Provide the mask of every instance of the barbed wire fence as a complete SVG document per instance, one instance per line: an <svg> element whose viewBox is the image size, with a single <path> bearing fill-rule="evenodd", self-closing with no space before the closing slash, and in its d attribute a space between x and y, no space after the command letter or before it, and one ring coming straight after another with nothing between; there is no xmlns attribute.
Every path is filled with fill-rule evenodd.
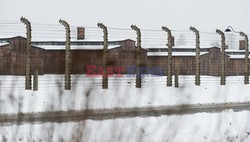
<svg viewBox="0 0 250 142"><path fill-rule="evenodd" d="M160 132L156 130L161 130L165 135L157 137L161 141L173 140L178 136L178 132L187 126L182 123L180 116L176 116L170 117L154 119L149 118L144 121L145 118L136 118L136 120L126 119L122 119L112 120L112 126L103 125L103 121L83 121L77 122L69 123L47 123L42 125L25 127L27 125L15 126L15 132L10 134L12 127L2 127L0 140L5 141L25 140L29 141L38 139L48 141L58 140L63 141L88 141L92 137L97 137L102 134L102 141L104 135L106 140L111 140L119 141L124 140L128 141L138 136L138 141L146 140L152 131L150 125L156 124L153 135ZM0 90L0 111L7 110L23 101L23 106L26 102L21 99L25 95L15 95L20 96L9 102L14 102L8 107L3 102L8 102L8 99L13 99L12 92L7 95L1 95L1 92L7 94L4 89L25 89L25 76L0 75L0 89L4 90ZM32 41L65 41L65 28L59 24L52 24L36 23L32 22ZM167 38L166 34L161 30L141 29L142 35L142 48L166 48ZM86 77L86 75L75 75L71 74L71 80L72 90L76 88L85 89L102 89L102 77ZM59 92L64 89L64 74L47 74L45 75L39 75L38 84L39 89L47 89L50 91L56 89L60 90ZM26 33L25 27L22 22L8 21L0 21L0 37L10 37L18 35L25 37ZM104 97L108 95L101 95L94 99L86 96L86 100L77 98L75 95L69 95L71 99L67 99L68 109L73 110L79 107L88 109L91 105L96 104L105 104ZM195 35L189 30L172 30L172 33L175 38L177 46L190 46L195 47ZM122 87L135 87L136 81L136 76L125 76L121 77L108 77L109 83L109 89L118 89ZM109 35L109 40L131 39L136 41L136 33L130 29L125 29L108 27ZM146 76L142 78L142 88L151 88L155 86L166 87L167 76ZM220 48L220 36L214 32L206 32L200 31L201 39L201 46L216 46ZM85 27L86 31L86 39L102 41L103 32L97 27ZM221 79L217 76L206 76L201 74L201 85L206 84L219 84ZM190 75L179 76L179 85L195 85L195 77ZM234 76L227 76L226 79L227 84L244 84L244 76L232 77ZM230 116L227 120L224 114L214 124L217 131L226 123L233 123ZM60 106L61 98L52 97L57 95L52 93L51 94L49 111L56 109L56 105ZM118 98L112 98L119 106L124 107L125 102L132 100L128 94L132 92L125 92L126 96L119 101L119 95L114 95ZM71 26L71 36L72 40L77 38L76 34L78 26ZM137 104L145 99L144 94L133 98ZM237 38L242 38L237 35L232 35L235 37L231 45L238 47L238 42ZM225 135L231 136L229 128L225 128ZM6 61L7 64L11 62L7 59L0 56L1 61ZM215 72L221 69L220 67L215 67L211 70ZM185 70L192 70L195 68L187 66ZM33 97L30 104L37 103ZM71 98L80 100L72 103ZM249 130L248 128L242 130L242 134ZM195 119L193 117L187 117L187 122L191 119ZM154 100L156 96L154 94L150 101ZM18 59L25 60L25 55ZM194 130L197 131L197 126L194 124ZM25 66L21 66L20 69L25 70ZM50 96L49 93L39 95L42 96L46 95ZM175 66L176 71L181 68ZM65 135L65 127L67 130L67 135ZM91 122L98 123L94 126ZM234 68L226 68L231 71ZM23 110L21 104L19 110ZM164 133L171 131L168 135ZM212 119L209 114L208 119ZM201 132L200 135L206 135ZM105 109L105 105L101 106ZM117 132L113 133L114 129ZM38 132L37 135L33 132ZM56 59L59 57L52 57ZM173 83L175 81L173 76ZM90 60L96 60L94 58ZM240 66L238 68L244 68ZM85 94L81 94L83 97ZM32 108L32 105L28 107ZM145 133L146 135L140 134Z"/></svg>
<svg viewBox="0 0 250 142"><path fill-rule="evenodd" d="M32 28L32 41L65 41L65 30L63 26L59 24L50 24L31 22ZM166 48L167 38L166 34L160 29L141 29L142 37L142 48ZM0 37L10 37L18 35L25 37L26 33L25 27L22 22L12 21L6 21L0 20ZM189 30L176 30L172 29L172 34L175 39L175 46L190 46L195 47L195 35ZM136 41L136 35L133 30L127 28L123 28L107 27L108 31L108 36L110 41L129 39ZM220 36L215 32L210 32L200 31L200 47L207 47L216 46L220 48L221 45L220 40ZM39 87L63 87L63 75L57 75L57 79L51 79L51 75L45 75L43 76L39 76L38 83L39 81ZM72 75L72 87L85 87L81 84L87 84L90 82L98 86L102 84L101 77L90 78L86 77L80 77L77 75ZM103 36L103 32L97 27L85 27L86 39L91 40L97 40L102 41ZM142 87L150 87L150 85L166 85L166 77L151 77L149 76L142 79ZM239 49L239 39L243 39L240 35L231 33L226 35L226 43L230 49ZM112 80L109 82L109 86L118 86L121 84L112 83L112 81L116 81L125 82L121 85L130 86L135 86L135 77L126 78L126 77L119 78L117 77L109 77L108 80ZM9 79L4 76L1 76L1 80L7 80L15 81L16 87L24 88L24 81L22 77L15 79ZM76 41L77 37L77 27L84 27L80 25L70 25L71 33L71 39ZM194 77L180 78L179 84L194 84ZM201 83L213 83L219 81L218 77L208 78L205 76L201 79ZM227 78L226 81L229 82L241 83L245 81L231 78ZM9 83L2 83L1 86L8 88ZM219 68L213 67L213 71L221 69ZM0 57L5 61L4 57ZM231 67L226 69L231 70ZM175 69L178 70L177 66ZM190 68L186 68L187 70Z"/></svg>

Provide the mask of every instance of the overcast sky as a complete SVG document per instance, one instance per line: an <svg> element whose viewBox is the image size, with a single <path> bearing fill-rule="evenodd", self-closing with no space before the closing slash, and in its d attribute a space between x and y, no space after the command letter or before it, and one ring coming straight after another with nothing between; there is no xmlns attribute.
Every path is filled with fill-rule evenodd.
<svg viewBox="0 0 250 142"><path fill-rule="evenodd" d="M250 0L0 0L0 20L19 21L20 17L23 16L27 17L31 22L35 22L57 24L60 18L67 20L71 25L96 26L96 22L102 22L110 27L129 28L132 23L146 29L160 29L162 25L166 25L172 29L188 29L191 25L203 31L214 32L216 28L224 29L229 25L233 26L235 30L242 31L250 34L250 20L249 16L250 12Z"/></svg>

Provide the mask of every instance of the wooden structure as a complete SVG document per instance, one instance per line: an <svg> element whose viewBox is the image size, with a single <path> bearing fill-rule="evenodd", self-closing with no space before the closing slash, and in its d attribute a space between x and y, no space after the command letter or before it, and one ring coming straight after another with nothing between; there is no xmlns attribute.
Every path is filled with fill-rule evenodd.
<svg viewBox="0 0 250 142"><path fill-rule="evenodd" d="M63 47L58 49L54 48L46 48L42 44L46 45L50 42L32 42L31 55L31 73L33 74L37 68L39 74L64 74L65 70L65 42L54 42L49 46L52 47L56 44L60 45ZM25 75L25 56L26 38L18 36L17 37L0 39L0 75ZM102 68L103 43L102 41L86 42L77 42L71 41L72 48L71 51L71 74L86 74L86 65L95 65ZM108 58L108 66L119 67L123 67L124 69L123 73L127 73L128 71L126 67L136 65L136 50L135 41L129 40L115 41L109 41ZM201 75L220 76L221 70L221 59L222 53L218 47L212 47L210 48L201 48L200 61ZM173 72L178 71L178 75L195 75L195 48L183 49L173 48ZM141 48L141 67L161 67L165 76L167 74L167 48L159 49L145 49ZM244 57L245 53L244 50L232 51L226 49L225 57L226 76L244 75L244 69L245 65ZM91 46L86 49L85 46ZM76 45L79 48L75 48Z"/></svg>
<svg viewBox="0 0 250 142"><path fill-rule="evenodd" d="M222 68L222 64L221 59L223 54L222 53L220 50L220 48L215 47L211 47L213 48L208 49L208 53L201 55L201 71L201 75L205 75L220 76ZM225 75L228 75L227 70L228 72L229 62L229 57L228 55L224 55L225 59L225 66L226 70Z"/></svg>
<svg viewBox="0 0 250 142"><path fill-rule="evenodd" d="M220 76L221 72L221 61L222 53L218 47L210 47L212 48L202 49L203 51L200 56L200 61L201 75ZM182 52L179 52L180 54L175 55L175 53L179 53L178 52L174 52L173 59L173 71L178 71L179 75L195 75L195 53L195 49L182 49ZM240 51L236 52L226 51L225 56L225 64L226 74L227 76L244 75L244 51L240 52ZM164 75L167 75L167 63L165 62L167 58L167 51L163 52L158 49L159 54L152 52L149 48L147 59L147 66L150 67L160 67L163 69ZM156 51L158 50L155 49L151 49ZM155 53L153 54L149 54L151 53ZM194 53L192 54L189 53Z"/></svg>
<svg viewBox="0 0 250 142"><path fill-rule="evenodd" d="M12 38L0 39L0 75L25 75L25 53L26 39L22 37L18 36ZM32 45L31 54L31 72L33 73L36 68L40 74L64 74L65 70L65 48L55 49L57 48L44 48L40 43L42 42L36 42L37 46ZM95 48L100 46L103 43L101 42L95 42L95 45L89 45L92 47L87 49L82 44L76 49L71 49L71 61L72 59L71 68L71 74L85 74L87 70L86 67L88 65L95 65L98 67L102 67L103 61L103 53L102 48ZM125 74L127 70L127 66L136 64L136 49L135 42L129 39L122 41L115 41L110 43L112 48L108 49L108 58L107 65L115 67L123 67ZM147 51L145 49L141 49L142 66L146 66L146 55ZM61 45L61 42L58 43Z"/></svg>
<svg viewBox="0 0 250 142"><path fill-rule="evenodd" d="M3 46L0 46L0 75L25 75L25 68L26 42L26 38L18 36L13 38L1 39ZM31 46L31 59L32 57L31 64L31 72L32 74L36 68L40 74L44 74L45 63L44 60L46 56L45 55L45 50L41 48L35 46Z"/></svg>

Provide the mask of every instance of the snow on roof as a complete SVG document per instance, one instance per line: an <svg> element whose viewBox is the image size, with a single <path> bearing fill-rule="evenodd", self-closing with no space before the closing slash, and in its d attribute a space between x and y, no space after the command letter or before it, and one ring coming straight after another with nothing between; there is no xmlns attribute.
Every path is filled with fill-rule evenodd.
<svg viewBox="0 0 250 142"><path fill-rule="evenodd" d="M12 34L14 35L10 34L12 35L0 35L0 39L8 39L17 37L21 37L25 38L26 36L27 35L17 34Z"/></svg>
<svg viewBox="0 0 250 142"><path fill-rule="evenodd" d="M181 46L173 46L173 48L182 48L191 49L195 49L197 47L195 45L191 46L192 45L185 45ZM213 46L200 46L200 48L211 48Z"/></svg>
<svg viewBox="0 0 250 142"><path fill-rule="evenodd" d="M48 42L46 41L60 42L64 42L67 40L64 38L53 38L43 39L39 38L35 39L32 38L32 42L46 42L44 41ZM72 37L71 42L103 42L103 39L99 38L95 39L87 39L81 40L73 39ZM113 38L114 39L109 39L108 42L123 41L128 39L126 38L120 39L122 38L117 39Z"/></svg>
<svg viewBox="0 0 250 142"><path fill-rule="evenodd" d="M40 37L32 36L32 42L39 42L50 41L65 42L66 40L66 38L62 37ZM103 37L101 36L99 37L94 37L88 38L81 40L79 40L75 37L71 37L71 41L74 42L103 42ZM10 35L6 36L0 35L0 39L10 39L16 37L20 37L18 36L25 38L26 38L26 35L18 34L20 35L16 34L13 34L15 35ZM133 40L128 37L120 38L108 37L108 41L111 42L120 41L129 40Z"/></svg>
<svg viewBox="0 0 250 142"><path fill-rule="evenodd" d="M194 56L197 54L194 52L174 52L173 51L172 56ZM147 52L147 56L168 56L168 52ZM209 52L201 52L200 55L206 54Z"/></svg>
<svg viewBox="0 0 250 142"><path fill-rule="evenodd" d="M8 45L10 43L0 43L0 46Z"/></svg>
<svg viewBox="0 0 250 142"><path fill-rule="evenodd" d="M151 45L153 46L148 45L144 45L143 47L149 49L165 49L168 47L165 45L159 45L157 46L153 45L155 46ZM171 47L174 49L174 48L178 49L176 48L181 49L193 49L197 48L193 45L194 46L190 45L184 45L182 46L175 46ZM212 48L212 46L200 46L200 48Z"/></svg>
<svg viewBox="0 0 250 142"><path fill-rule="evenodd" d="M226 49L225 52L237 52L244 53L246 51L244 50L232 49Z"/></svg>
<svg viewBox="0 0 250 142"><path fill-rule="evenodd" d="M229 55L230 57L230 59L244 59L245 57L245 55ZM250 56L250 54L249 56L248 59Z"/></svg>
<svg viewBox="0 0 250 142"><path fill-rule="evenodd" d="M71 50L101 50L103 49L103 45L72 45L70 46ZM65 49L65 45L32 45L46 50L63 50ZM113 49L118 47L122 47L119 45L110 45L109 44L108 49Z"/></svg>

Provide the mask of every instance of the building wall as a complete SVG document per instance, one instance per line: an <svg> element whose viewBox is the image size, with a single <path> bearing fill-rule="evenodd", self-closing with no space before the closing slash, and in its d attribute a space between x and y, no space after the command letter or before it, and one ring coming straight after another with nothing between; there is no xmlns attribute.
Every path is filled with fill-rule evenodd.
<svg viewBox="0 0 250 142"><path fill-rule="evenodd" d="M186 56L182 57L173 57L173 71L176 72L177 70L178 74L183 75L194 75L195 73L195 57L191 56Z"/></svg>
<svg viewBox="0 0 250 142"><path fill-rule="evenodd" d="M163 72L164 75L168 74L167 73L167 63L168 61L166 56L148 56L147 59L147 64L146 66L150 68L161 68Z"/></svg>
<svg viewBox="0 0 250 142"><path fill-rule="evenodd" d="M218 76L221 74L221 61L222 55L219 48L211 48L208 53L200 56L200 61L201 75L205 75ZM173 73L177 71L179 75L195 75L195 70L196 66L195 61L195 56L173 56L172 61L173 59ZM239 68L242 66L242 62L239 60L229 60L229 56L225 55L225 59L226 75L241 75L242 73L242 68ZM168 70L167 65L168 60L167 56L151 56L147 57L147 66L150 67L161 67L164 71L164 75L166 75ZM233 72L228 70L233 69Z"/></svg>
<svg viewBox="0 0 250 142"><path fill-rule="evenodd" d="M25 75L25 65L26 59L25 61L26 53L26 39L22 37L17 37L7 41L10 43L9 45L0 47L0 74L5 75ZM34 69L38 69L39 70L39 74L43 74L44 64L44 59L45 51L46 50L35 47L32 47L31 52L31 73L33 73Z"/></svg>
<svg viewBox="0 0 250 142"><path fill-rule="evenodd" d="M21 37L8 41L10 43L9 46L4 46L0 48L1 64L1 74L12 75L12 74L17 75L23 75L25 72L25 61L24 56L25 58L24 52L26 44L26 40L23 38L19 38Z"/></svg>
<svg viewBox="0 0 250 142"><path fill-rule="evenodd" d="M45 60L45 66L44 73L47 74L64 74L65 70L65 51L61 50L47 50L45 56L46 57Z"/></svg>
<svg viewBox="0 0 250 142"><path fill-rule="evenodd" d="M42 75L45 74L45 65L46 55L46 51L43 49L36 47L32 46L31 51L31 69L32 75L36 69L37 71L38 69L38 73Z"/></svg>
<svg viewBox="0 0 250 142"><path fill-rule="evenodd" d="M201 55L200 59L201 61L200 65L201 69L201 75L206 75L217 76L221 75L222 65L221 58L222 60L222 53L221 53L219 48L214 47L210 49L208 54ZM231 75L229 71L228 73L229 65L229 56L225 55L225 74L227 75Z"/></svg>
<svg viewBox="0 0 250 142"><path fill-rule="evenodd" d="M177 73L181 75L194 75L195 71L195 58L191 56L173 56L172 59L173 64L172 65L172 74ZM150 67L157 67L162 69L164 75L167 75L168 69L168 57L166 56L148 56L147 59L147 66Z"/></svg>
<svg viewBox="0 0 250 142"><path fill-rule="evenodd" d="M5 45L0 47L0 75L25 75L25 59L26 39L22 37L17 37L8 39L9 45ZM32 45L31 54L31 65L32 73L35 69L39 69L39 74L64 74L65 68L65 50L46 50L33 46ZM120 67L124 67L124 73L127 73L127 66L131 66L136 65L136 49L135 42L131 40L126 40L121 42L121 46L113 49L108 50L108 66ZM72 62L71 67L71 74L86 74L86 65L95 65L98 67L102 67L103 50L71 50L71 58ZM201 61L200 64L201 70L201 74L204 75L219 76L221 73L221 57L222 55L219 48L210 48L208 53L200 56ZM173 56L173 72L177 72L181 75L195 75L195 56ZM141 49L141 67L161 67L165 76L167 73L167 56L147 56L147 52L145 49ZM226 75L244 75L244 59L229 59L229 56L225 55L226 71Z"/></svg>
<svg viewBox="0 0 250 142"><path fill-rule="evenodd" d="M11 73L11 63L10 65L11 61L11 46L9 45L4 45L6 46L2 46L0 49L0 75L10 75Z"/></svg>
<svg viewBox="0 0 250 142"><path fill-rule="evenodd" d="M137 57L136 51L126 51L118 52L116 52L120 50L121 51L121 49L118 49L114 50L110 51L112 52L108 52L110 53L109 64L111 66L118 67L122 67L124 69L123 73L127 73L128 72L128 68L133 67L131 66L136 66L137 64L137 59L136 55ZM141 62L140 67L146 67L146 54L145 50L142 49L141 52L141 58L140 56Z"/></svg>
<svg viewBox="0 0 250 142"><path fill-rule="evenodd" d="M86 72L86 67L87 65L91 65L102 66L102 50L71 50L71 73L74 74L85 74ZM65 50L47 50L46 53L45 74L64 74L65 72Z"/></svg>
<svg viewBox="0 0 250 142"><path fill-rule="evenodd" d="M96 65L96 67L102 67L103 65L103 50L71 50L71 73L74 74L85 74L87 71L87 65ZM134 41L128 40L126 40L121 43L121 47L114 48L108 50L108 66L117 67L123 67L124 69L124 73L128 72L127 71L127 66L130 65L136 65L136 48L134 44ZM64 74L65 66L65 50L48 50L46 51L45 66L45 74ZM143 67L144 66L146 65L146 50L142 49L141 50L141 57L142 61L141 62Z"/></svg>
<svg viewBox="0 0 250 142"><path fill-rule="evenodd" d="M123 73L127 73L129 68L132 66L136 66L137 62L137 47L135 46L135 42L130 40L126 40L121 43L121 47L119 48L115 48L108 51L108 57L109 66L120 67L121 67L124 69ZM146 67L147 55L147 51L144 49L140 49L140 58L141 62L140 66L142 67Z"/></svg>
<svg viewBox="0 0 250 142"><path fill-rule="evenodd" d="M72 51L71 52L72 61L71 68L71 73L74 74L84 74L88 71L87 70L86 66L89 65L96 65L98 67L102 67L103 61L103 51L101 50L74 50Z"/></svg>
<svg viewBox="0 0 250 142"><path fill-rule="evenodd" d="M228 70L229 68L228 73L231 75L244 75L244 70L245 66L244 68L245 62L244 64L244 59L230 59L229 63L229 67Z"/></svg>

